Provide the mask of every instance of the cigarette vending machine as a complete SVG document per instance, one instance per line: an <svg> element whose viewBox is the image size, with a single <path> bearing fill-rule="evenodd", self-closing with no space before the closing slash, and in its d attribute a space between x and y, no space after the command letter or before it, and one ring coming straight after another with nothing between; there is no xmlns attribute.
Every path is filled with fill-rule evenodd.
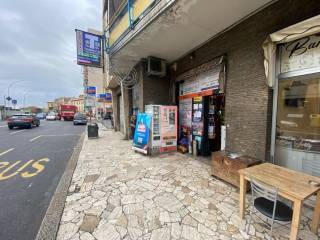
<svg viewBox="0 0 320 240"><path fill-rule="evenodd" d="M149 150L151 154L155 154L173 151L177 150L177 106L149 105L145 105L145 113L151 114L152 118L151 125L150 130L151 128L151 135L149 143Z"/></svg>
<svg viewBox="0 0 320 240"><path fill-rule="evenodd" d="M161 122L160 121L160 117L161 105L146 105L145 107L145 111L146 113L151 115L152 117L152 119L150 129L151 131L149 143L149 151L152 154L160 153L161 142L160 127Z"/></svg>

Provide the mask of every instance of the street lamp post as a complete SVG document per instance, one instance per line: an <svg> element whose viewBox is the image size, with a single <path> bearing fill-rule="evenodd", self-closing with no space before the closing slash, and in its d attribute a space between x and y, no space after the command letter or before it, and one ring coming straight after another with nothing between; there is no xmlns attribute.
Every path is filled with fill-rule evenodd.
<svg viewBox="0 0 320 240"><path fill-rule="evenodd" d="M25 92L23 96L23 107L26 107L25 103L26 101L26 96L28 93L29 92Z"/></svg>
<svg viewBox="0 0 320 240"><path fill-rule="evenodd" d="M4 94L4 103L3 116L3 120L6 120L6 97Z"/></svg>
<svg viewBox="0 0 320 240"><path fill-rule="evenodd" d="M10 103L10 100L12 99L8 100L10 97L11 99L10 94L10 88L14 85L18 83L28 81L26 80L17 80L19 81L15 81L10 84L9 85L7 89L7 98L8 102L9 104ZM10 105L8 104L8 106Z"/></svg>
<svg viewBox="0 0 320 240"><path fill-rule="evenodd" d="M10 88L14 85L18 83L27 81L29 80L17 80L19 81L15 81L11 83L10 83L7 89L7 96L4 95L4 118L8 117L7 116L6 105L6 99L8 102L8 107L10 106L10 102L12 98L10 96Z"/></svg>

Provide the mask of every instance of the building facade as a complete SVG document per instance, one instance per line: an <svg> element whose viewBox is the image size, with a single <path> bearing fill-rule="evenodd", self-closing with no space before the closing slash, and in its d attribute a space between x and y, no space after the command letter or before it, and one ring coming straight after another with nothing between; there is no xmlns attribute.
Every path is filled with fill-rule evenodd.
<svg viewBox="0 0 320 240"><path fill-rule="evenodd" d="M70 97L60 97L55 99L54 100L52 105L53 107L53 111L57 111L59 110L59 106L65 104L71 104L71 102L72 98Z"/></svg>
<svg viewBox="0 0 320 240"><path fill-rule="evenodd" d="M316 167L315 159L319 158L320 149L319 114L320 92L319 73L320 65L319 18L320 6L318 1L314 0L301 1L295 0L227 2L203 0L193 1L180 0L172 1L133 1L110 1L104 1L104 28L108 45L106 65L111 70L107 77L107 86L113 90L114 109L118 109L115 114L115 125L128 126L127 119L135 110L144 111L145 104L176 104L179 108L179 134L191 135L191 139L199 141L204 154L222 147L228 151L272 162L315 175L320 175L320 168ZM167 73L163 76L150 74L150 56L165 60ZM127 73L123 76L129 76L134 71L137 76L130 89L122 87L118 72ZM121 129L126 134L130 129Z"/></svg>
<svg viewBox="0 0 320 240"><path fill-rule="evenodd" d="M85 113L84 108L84 97L85 96L81 95L77 98L73 98L71 101L71 105L73 105L77 107L77 111L80 113Z"/></svg>
<svg viewBox="0 0 320 240"><path fill-rule="evenodd" d="M98 116L102 116L112 108L112 104L111 101L104 98L107 95L112 93L105 85L105 81L104 77L103 68L91 67L87 66L83 66L84 88L84 108L86 112L92 111L92 114ZM94 86L95 90L95 94L88 94L87 89Z"/></svg>
<svg viewBox="0 0 320 240"><path fill-rule="evenodd" d="M105 94L111 93L110 90L106 88L105 75L104 77L105 67L104 65L99 67L82 66L83 75L84 97L84 108L87 113L90 112L94 115L102 117L107 111L110 111L111 103L104 98ZM102 35L101 31L93 29L88 29L88 32L99 35ZM87 89L89 88L95 88L95 94L88 94Z"/></svg>
<svg viewBox="0 0 320 240"><path fill-rule="evenodd" d="M48 101L47 104L47 111L49 112L54 110L54 102L52 101Z"/></svg>

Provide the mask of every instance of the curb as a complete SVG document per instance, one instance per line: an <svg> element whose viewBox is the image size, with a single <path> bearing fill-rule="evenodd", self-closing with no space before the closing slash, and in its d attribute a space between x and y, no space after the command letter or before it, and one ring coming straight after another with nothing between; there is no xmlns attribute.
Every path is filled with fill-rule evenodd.
<svg viewBox="0 0 320 240"><path fill-rule="evenodd" d="M61 217L63 212L68 190L71 182L74 171L77 165L77 163L82 147L84 140L85 134L83 133L78 141L77 145L75 147L71 157L69 160L65 170L61 178L52 198L49 205L45 215L43 219L35 239L38 240L55 240L59 227Z"/></svg>

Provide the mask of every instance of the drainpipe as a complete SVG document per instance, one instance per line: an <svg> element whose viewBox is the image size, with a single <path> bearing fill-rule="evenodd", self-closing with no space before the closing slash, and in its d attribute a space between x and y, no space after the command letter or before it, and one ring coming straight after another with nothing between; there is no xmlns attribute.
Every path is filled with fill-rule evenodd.
<svg viewBox="0 0 320 240"><path fill-rule="evenodd" d="M130 29L133 29L134 28L133 24L134 20L132 14L132 10L131 12L132 8L132 0L128 0L127 5L128 10L129 22Z"/></svg>

